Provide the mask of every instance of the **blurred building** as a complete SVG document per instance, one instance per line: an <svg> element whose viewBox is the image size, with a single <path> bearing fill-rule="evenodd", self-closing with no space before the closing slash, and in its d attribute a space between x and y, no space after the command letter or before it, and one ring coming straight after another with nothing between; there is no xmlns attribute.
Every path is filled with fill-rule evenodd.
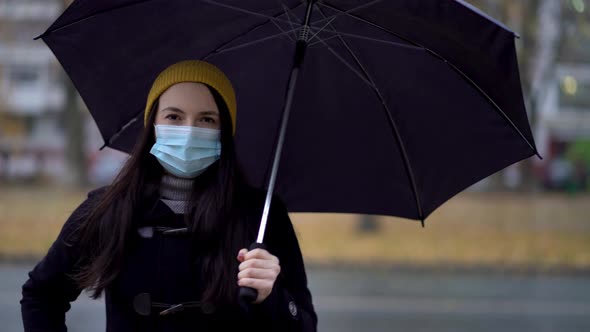
<svg viewBox="0 0 590 332"><path fill-rule="evenodd" d="M564 12L562 21L563 27L563 33L558 64L555 66L551 82L538 97L537 104L539 106L539 115L535 130L535 136L540 153L546 158L542 161L537 163L546 188L560 190L590 190L589 176L590 168L590 13L584 1L568 1L568 8Z"/></svg>
<svg viewBox="0 0 590 332"><path fill-rule="evenodd" d="M63 70L53 54L42 40L33 40L39 35L60 15L64 7L64 0L0 0L0 179L14 181L47 179L59 182L67 171L65 148L64 111L67 96L63 82L64 78ZM124 157L114 151L105 151L98 153L102 140L91 118L85 113L85 122L88 160L89 174L92 182L107 182L119 166ZM81 109L85 108L80 101Z"/></svg>
<svg viewBox="0 0 590 332"><path fill-rule="evenodd" d="M46 29L55 17L59 15L63 4L55 0L2 0L0 5L0 174L9 178L18 178L35 176L40 174L59 175L63 167L63 138L59 126L59 117L65 101L65 92L60 81L60 67L50 50L40 41L32 39Z"/></svg>
<svg viewBox="0 0 590 332"><path fill-rule="evenodd" d="M590 164L582 157L577 159L568 152L575 143L582 142L590 142L590 64L561 64L556 67L554 83L546 88L546 92L539 97L541 101L540 114L536 130L537 144L541 154L546 157L544 161L538 163L542 174L545 187L552 189L567 189L586 190L588 185L587 180ZM590 149L590 145L585 148Z"/></svg>

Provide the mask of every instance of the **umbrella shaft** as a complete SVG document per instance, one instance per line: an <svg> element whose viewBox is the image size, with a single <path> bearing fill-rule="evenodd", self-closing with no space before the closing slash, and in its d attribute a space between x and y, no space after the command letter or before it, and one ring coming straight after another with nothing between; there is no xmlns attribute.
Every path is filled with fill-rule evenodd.
<svg viewBox="0 0 590 332"><path fill-rule="evenodd" d="M280 159L286 132L289 116L293 102L296 84L301 64L302 65L308 40L308 34L302 33L299 38L296 45L294 64L289 79L287 95L284 108L279 135L277 142L271 170L271 174L260 224L256 243L263 243L269 212L277 176ZM309 31L309 26L314 0L309 0L302 32Z"/></svg>
<svg viewBox="0 0 590 332"><path fill-rule="evenodd" d="M286 102L279 135L274 157L272 166L271 173L262 216L259 229L257 240L258 243L263 243L264 235L273 193L281 154L285 136L288 119L292 104L296 84L299 71L299 67L294 67L291 74Z"/></svg>

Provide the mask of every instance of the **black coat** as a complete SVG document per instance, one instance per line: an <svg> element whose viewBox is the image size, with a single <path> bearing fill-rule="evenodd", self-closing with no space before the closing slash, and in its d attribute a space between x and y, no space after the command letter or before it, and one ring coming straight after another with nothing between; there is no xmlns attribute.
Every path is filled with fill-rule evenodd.
<svg viewBox="0 0 590 332"><path fill-rule="evenodd" d="M127 250L123 268L115 280L105 291L107 332L152 331L225 331L235 327L241 331L316 331L317 320L307 282L303 261L296 236L286 210L280 201L275 198L272 205L265 239L268 251L280 259L281 272L269 297L260 304L253 304L250 312L245 313L237 308L218 308L211 313L201 307L190 308L165 315L158 314L172 305L198 300L202 290L199 280L199 268L189 261L189 237L165 234L154 226L185 227L182 215L173 213L161 200L155 199L145 207L145 212L136 225L143 230L134 233L135 239ZM45 257L34 267L22 288L21 310L25 331L66 331L65 314L70 309L70 302L75 300L82 292L67 275L75 270L79 256L75 246L64 242L81 220L80 216L83 211L93 206L105 188L90 191L87 199L72 213ZM257 194L247 198L256 208L242 218L246 222L258 224L263 204L263 195ZM166 304L159 308L153 307L149 315L142 314L138 295L148 293L151 301ZM150 230L155 230L150 238Z"/></svg>

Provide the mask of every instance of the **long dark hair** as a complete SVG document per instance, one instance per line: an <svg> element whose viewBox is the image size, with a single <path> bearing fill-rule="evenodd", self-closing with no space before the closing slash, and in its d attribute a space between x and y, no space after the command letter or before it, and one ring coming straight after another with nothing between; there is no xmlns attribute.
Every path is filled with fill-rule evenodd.
<svg viewBox="0 0 590 332"><path fill-rule="evenodd" d="M247 246L253 233L246 223L239 219L239 203L236 198L245 187L236 159L233 141L232 124L227 105L219 93L211 87L207 85L216 102L220 113L222 149L220 159L195 179L190 200L185 213L185 220L190 232L193 257L202 266L205 288L200 300L221 306L235 303L237 291L237 261L235 257L239 249ZM74 238L80 247L81 257L79 268L72 277L80 287L90 290L92 298L98 298L104 289L114 281L121 270L125 254L136 224L141 205L158 196L158 190L164 170L153 155L149 152L156 139L153 126L159 101L156 101L151 110L147 123L128 160L112 183L101 196L96 204L86 215Z"/></svg>

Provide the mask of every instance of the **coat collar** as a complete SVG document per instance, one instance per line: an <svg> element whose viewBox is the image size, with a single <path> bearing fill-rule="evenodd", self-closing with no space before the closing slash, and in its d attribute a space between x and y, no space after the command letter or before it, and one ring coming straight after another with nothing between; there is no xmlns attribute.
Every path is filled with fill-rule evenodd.
<svg viewBox="0 0 590 332"><path fill-rule="evenodd" d="M166 223L171 225L169 226L180 226L184 225L184 216L181 214L176 214L161 200L159 196L155 196L148 199L143 212L141 215L141 219L140 223L143 225L157 225L159 220L166 219ZM174 222L170 220L176 220Z"/></svg>

